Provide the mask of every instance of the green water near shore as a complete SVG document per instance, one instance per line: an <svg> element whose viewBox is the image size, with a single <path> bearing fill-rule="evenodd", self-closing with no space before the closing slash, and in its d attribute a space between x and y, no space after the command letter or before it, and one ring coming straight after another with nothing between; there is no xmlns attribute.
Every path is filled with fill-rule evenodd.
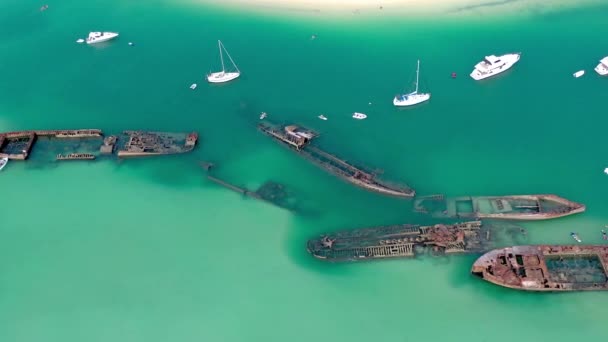
<svg viewBox="0 0 608 342"><path fill-rule="evenodd" d="M10 0L0 3L0 130L71 128L99 128L111 133L129 129L180 131L198 130L202 138L194 153L155 159L54 164L38 160L11 163L1 172L0 277L0 341L308 341L313 340L482 341L603 339L606 293L532 294L502 289L469 276L473 256L330 265L312 259L305 251L305 241L325 231L403 222L432 222L411 212L411 202L386 198L354 188L317 168L254 130L261 110L272 120L297 122L321 132L320 145L352 161L383 169L386 178L405 181L421 195L443 193L449 196L554 193L587 205L587 213L558 220L526 224L529 243L572 243L569 233L576 230L585 243L602 243L600 232L606 222L608 178L602 171L608 164L603 140L608 119L605 114L607 82L592 71L605 50L607 6L525 16L429 19L358 17L337 22L322 16L280 17L227 10L188 2L152 1L57 1L41 14L36 5ZM271 179L288 185L313 213L299 216L206 183L196 163L201 160L216 162L218 176L253 189ZM502 76L477 84L467 76L473 65L486 54L522 51L522 61ZM394 110L391 98L409 84L418 57L422 60L421 86L433 94L431 101L414 109ZM203 81L204 74L219 65L216 46L219 37L244 73L237 82L213 87ZM93 29L120 31L121 36L110 44L89 47L74 43ZM351 120L353 111L368 113L368 120ZM584 68L588 75L575 80L571 73ZM322 121L315 117L323 112L330 120ZM187 88L196 81L200 85L194 92Z"/></svg>

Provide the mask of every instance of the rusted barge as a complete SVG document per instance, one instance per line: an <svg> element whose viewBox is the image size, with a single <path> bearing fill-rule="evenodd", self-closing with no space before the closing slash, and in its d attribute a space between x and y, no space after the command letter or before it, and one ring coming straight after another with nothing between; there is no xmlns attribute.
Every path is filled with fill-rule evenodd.
<svg viewBox="0 0 608 342"><path fill-rule="evenodd" d="M533 195L491 196L446 198L441 195L419 197L414 202L414 210L421 213L430 214L434 217L439 218L489 219L520 220L541 220L557 218L584 212L586 209L585 205L568 200L551 194Z"/></svg>
<svg viewBox="0 0 608 342"><path fill-rule="evenodd" d="M493 250L480 257L472 266L471 273L491 283L513 289L531 291L550 292L573 291L608 290L608 245L567 245L563 246L549 245L530 245L526 246L515 246Z"/></svg>
<svg viewBox="0 0 608 342"><path fill-rule="evenodd" d="M485 227L481 221L471 221L451 225L439 224L431 226L423 226L406 224L377 227L338 232L330 235L323 235L319 238L307 241L307 251L316 258L331 261L353 261L375 259L415 257L417 253L426 249L436 254L450 254L479 252L487 249L490 243L491 237L490 230Z"/></svg>
<svg viewBox="0 0 608 342"><path fill-rule="evenodd" d="M379 179L376 174L365 170L318 148L310 145L311 141L319 135L315 132L295 125L282 126L278 126L265 123L261 123L257 127L264 133L292 149L325 170L355 185L365 189L386 195L405 198L410 198L415 196L415 191L407 186L392 183Z"/></svg>
<svg viewBox="0 0 608 342"><path fill-rule="evenodd" d="M55 160L91 160L96 158L90 151L81 149L83 140L94 139L100 139L104 136L100 129L78 129L76 130L35 130L0 133L0 157L18 160L26 160L30 155L36 141L41 137L53 138L50 145L46 145L46 149L56 149L61 146L59 153L55 155ZM118 157L131 157L183 153L191 151L195 146L198 140L197 132L187 133L165 133L159 132L125 131L120 137L112 135L104 138L103 142L89 141L87 145L88 149L95 150L99 149L100 154L114 154L116 149ZM70 152L70 149L76 149L82 152ZM54 140L59 138L61 144ZM118 142L122 143L119 148Z"/></svg>
<svg viewBox="0 0 608 342"><path fill-rule="evenodd" d="M98 129L77 129L75 130L37 130L19 131L0 133L0 157L5 157L9 159L19 160L23 160L27 159L35 142L38 137L50 137L62 139L71 138L94 138L101 137L102 131Z"/></svg>
<svg viewBox="0 0 608 342"><path fill-rule="evenodd" d="M135 157L184 153L192 151L196 144L198 139L198 134L194 132L188 134L184 133L150 132L138 131L124 131L123 136L117 139L126 141L122 147L117 152L118 157ZM107 149L112 150L116 140L103 142Z"/></svg>

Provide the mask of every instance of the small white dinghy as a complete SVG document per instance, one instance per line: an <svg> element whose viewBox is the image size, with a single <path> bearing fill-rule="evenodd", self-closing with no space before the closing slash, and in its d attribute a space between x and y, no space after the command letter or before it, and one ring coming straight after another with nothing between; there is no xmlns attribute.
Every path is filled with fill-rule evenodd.
<svg viewBox="0 0 608 342"><path fill-rule="evenodd" d="M0 158L0 171L5 167L8 162L8 158L6 157L2 157L4 158Z"/></svg>
<svg viewBox="0 0 608 342"><path fill-rule="evenodd" d="M191 88L192 90L196 89L197 85L198 84L194 83L190 86L190 90Z"/></svg>
<svg viewBox="0 0 608 342"><path fill-rule="evenodd" d="M218 41L219 49L222 68L222 71L217 72L213 72L207 75L208 82L213 83L222 83L230 81L235 79L240 76L240 71L226 49L223 45L219 39ZM225 52L233 66L235 70L227 72L224 63L223 52Z"/></svg>
<svg viewBox="0 0 608 342"><path fill-rule="evenodd" d="M575 241L576 241L580 243L581 241L582 243L582 241L578 235L577 233L573 232L572 231L571 236Z"/></svg>
<svg viewBox="0 0 608 342"><path fill-rule="evenodd" d="M355 119L362 120L367 118L367 115L362 113L356 112L351 116Z"/></svg>
<svg viewBox="0 0 608 342"><path fill-rule="evenodd" d="M259 120L262 120L266 118L267 117L267 113L266 112L262 112L259 118L261 119Z"/></svg>
<svg viewBox="0 0 608 342"><path fill-rule="evenodd" d="M328 118L323 115L319 115L318 118L322 120L328 120L326 119Z"/></svg>
<svg viewBox="0 0 608 342"><path fill-rule="evenodd" d="M85 42L85 40L81 38L81 39L76 40L77 43L81 44Z"/></svg>
<svg viewBox="0 0 608 342"><path fill-rule="evenodd" d="M585 71L584 70L580 70L576 72L572 75L576 78L578 78L584 75L585 73Z"/></svg>
<svg viewBox="0 0 608 342"><path fill-rule="evenodd" d="M604 171L604 173L608 175L608 168L605 168Z"/></svg>

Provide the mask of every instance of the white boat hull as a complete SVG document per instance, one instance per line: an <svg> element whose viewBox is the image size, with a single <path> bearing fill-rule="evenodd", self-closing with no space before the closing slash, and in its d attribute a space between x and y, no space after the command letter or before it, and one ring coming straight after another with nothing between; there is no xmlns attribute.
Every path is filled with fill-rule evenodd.
<svg viewBox="0 0 608 342"><path fill-rule="evenodd" d="M509 69L518 62L520 58L520 54L516 53L517 54L508 54L500 56L501 62L498 67L493 69L484 71L476 67L470 75L473 79L479 81L490 77L495 76Z"/></svg>
<svg viewBox="0 0 608 342"><path fill-rule="evenodd" d="M96 35L92 36L92 32L86 40L87 45L88 44L94 44L108 41L115 38L119 36L119 34L118 33L110 32L103 32L102 35Z"/></svg>
<svg viewBox="0 0 608 342"><path fill-rule="evenodd" d="M4 158L0 158L0 171L6 166L8 162L8 158L6 157L2 157Z"/></svg>
<svg viewBox="0 0 608 342"><path fill-rule="evenodd" d="M583 70L581 70L576 72L572 75L576 78L578 78L584 75L585 73L585 71Z"/></svg>
<svg viewBox="0 0 608 342"><path fill-rule="evenodd" d="M410 106L418 104L429 100L431 96L431 94L424 93L421 93L417 94L408 94L396 96L393 101L394 106Z"/></svg>
<svg viewBox="0 0 608 342"><path fill-rule="evenodd" d="M207 78L208 82L213 83L221 83L228 82L237 78L240 76L240 72L217 72L207 75Z"/></svg>
<svg viewBox="0 0 608 342"><path fill-rule="evenodd" d="M594 70L600 75L603 76L607 76L608 74L608 57L604 57L600 62L595 68Z"/></svg>

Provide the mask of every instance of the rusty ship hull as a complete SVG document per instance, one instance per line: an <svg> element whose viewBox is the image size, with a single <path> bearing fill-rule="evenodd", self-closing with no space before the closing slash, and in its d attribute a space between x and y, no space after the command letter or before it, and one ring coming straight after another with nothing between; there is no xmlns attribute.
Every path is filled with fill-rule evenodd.
<svg viewBox="0 0 608 342"><path fill-rule="evenodd" d="M127 157L137 157L162 155L186 153L193 150L198 140L198 135L196 132L188 133L155 132L133 131L124 131L121 137L116 140L120 141L124 141L124 145L118 148L117 156L122 158Z"/></svg>
<svg viewBox="0 0 608 342"><path fill-rule="evenodd" d="M488 196L446 198L441 195L422 197L415 200L414 207L416 211L429 214L437 218L489 219L498 220L542 220L558 218L584 212L586 209L585 205L551 194L539 194L534 195Z"/></svg>
<svg viewBox="0 0 608 342"><path fill-rule="evenodd" d="M486 250L491 237L489 232L480 221L472 221L449 225L439 224L431 226L424 226L407 224L376 227L344 231L322 236L308 241L307 246L308 252L316 258L332 262L355 261L394 258L411 258L416 256L418 252L426 250L439 254L448 254L471 253Z"/></svg>
<svg viewBox="0 0 608 342"><path fill-rule="evenodd" d="M311 141L319 135L315 132L293 125L281 127L264 123L257 125L261 131L275 140L295 151L306 159L330 173L354 185L367 190L390 196L402 198L411 198L415 196L415 191L409 187L384 181L377 178L376 175L322 150L316 147L310 146Z"/></svg>
<svg viewBox="0 0 608 342"><path fill-rule="evenodd" d="M608 290L608 245L523 245L492 250L480 257L472 266L471 273L493 284L513 289L529 291L546 292Z"/></svg>

